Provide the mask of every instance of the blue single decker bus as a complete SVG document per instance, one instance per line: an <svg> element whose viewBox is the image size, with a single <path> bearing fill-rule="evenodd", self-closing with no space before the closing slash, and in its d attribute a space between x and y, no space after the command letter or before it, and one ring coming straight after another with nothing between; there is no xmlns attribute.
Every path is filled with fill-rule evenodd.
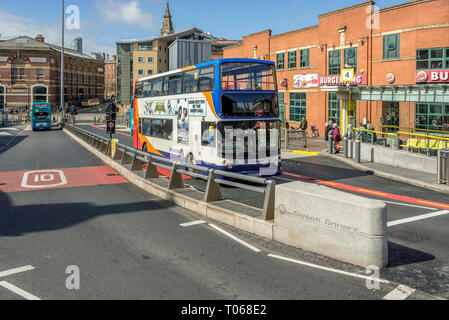
<svg viewBox="0 0 449 320"><path fill-rule="evenodd" d="M33 131L44 130L51 130L51 112L50 103L42 102L38 103L33 103L31 113L31 126Z"/></svg>

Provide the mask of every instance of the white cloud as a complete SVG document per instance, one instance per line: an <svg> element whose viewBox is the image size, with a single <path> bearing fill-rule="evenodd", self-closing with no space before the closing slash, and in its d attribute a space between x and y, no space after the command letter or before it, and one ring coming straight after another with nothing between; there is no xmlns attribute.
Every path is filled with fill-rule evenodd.
<svg viewBox="0 0 449 320"><path fill-rule="evenodd" d="M143 12L141 8L139 0L133 0L125 2L122 2L114 0L108 0L106 1L97 2L97 5L104 19L109 22L123 23L139 27L145 29L152 30L156 30L156 19L152 14Z"/></svg>
<svg viewBox="0 0 449 320"><path fill-rule="evenodd" d="M45 24L40 21L26 18L0 10L0 33L2 39L14 37L22 35L26 35L30 37L35 38L37 34L42 34L45 38L45 42L60 45L61 41L61 24ZM116 48L114 43L102 43L98 41L96 35L86 31L87 28L83 27L84 23L81 21L81 30L65 30L65 47L69 47L71 42L74 38L79 36L83 38L83 53L89 55L93 52L103 52L111 54L115 54ZM88 28L90 30L96 30L93 26Z"/></svg>

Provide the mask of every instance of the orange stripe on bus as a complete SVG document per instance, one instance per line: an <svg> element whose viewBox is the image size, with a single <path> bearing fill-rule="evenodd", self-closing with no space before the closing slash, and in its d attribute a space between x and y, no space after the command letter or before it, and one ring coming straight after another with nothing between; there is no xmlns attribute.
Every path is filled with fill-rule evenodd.
<svg viewBox="0 0 449 320"><path fill-rule="evenodd" d="M181 68L181 71L184 71L182 72L192 70L196 68L195 66L191 66L187 67Z"/></svg>
<svg viewBox="0 0 449 320"><path fill-rule="evenodd" d="M203 92L203 94L205 97L212 111L216 118L219 118L216 113L212 97L212 93L210 92Z"/></svg>

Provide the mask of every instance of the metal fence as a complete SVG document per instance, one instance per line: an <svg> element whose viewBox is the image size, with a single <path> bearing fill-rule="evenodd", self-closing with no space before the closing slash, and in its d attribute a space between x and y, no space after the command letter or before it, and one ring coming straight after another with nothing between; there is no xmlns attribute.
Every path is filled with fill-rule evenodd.
<svg viewBox="0 0 449 320"><path fill-rule="evenodd" d="M115 153L111 152L112 146L111 141L107 138L102 137L66 123L63 123L63 128L69 131L84 141L118 162L123 166L129 166L129 171L144 172L144 179L156 179L160 177L156 167L167 169L171 171L168 187L168 190L173 190L185 188L182 175L185 175L207 181L206 190L204 196L204 201L208 203L223 200L220 184L252 191L262 194L264 198L263 212L261 218L265 220L274 220L274 212L275 190L276 182L272 180L225 171L212 169L205 167L187 163L175 161L171 159L153 155L125 145L117 143Z"/></svg>
<svg viewBox="0 0 449 320"><path fill-rule="evenodd" d="M449 138L434 135L427 133L411 133L400 131L394 133L382 132L360 128L350 128L348 138L350 145L356 141L360 141L360 143L368 143L373 145L377 145L396 150L401 150L408 151L412 153L417 153L424 154L428 156L437 156L439 150L448 148Z"/></svg>
<svg viewBox="0 0 449 320"><path fill-rule="evenodd" d="M281 144L283 148L288 150L294 148L307 148L307 134L305 131L294 129L288 129L284 128L280 130L281 134Z"/></svg>
<svg viewBox="0 0 449 320"><path fill-rule="evenodd" d="M23 125L29 123L29 117L28 113L10 114L9 113L6 121L3 120L2 113L0 113L0 126L5 127L19 125Z"/></svg>

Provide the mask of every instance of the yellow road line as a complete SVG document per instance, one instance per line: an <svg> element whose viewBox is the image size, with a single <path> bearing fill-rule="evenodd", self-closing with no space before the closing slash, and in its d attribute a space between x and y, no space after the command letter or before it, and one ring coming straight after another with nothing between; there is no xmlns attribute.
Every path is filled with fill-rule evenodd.
<svg viewBox="0 0 449 320"><path fill-rule="evenodd" d="M317 183L326 184L330 185L337 186L337 183L335 183L327 181L316 181Z"/></svg>
<svg viewBox="0 0 449 320"><path fill-rule="evenodd" d="M383 196L387 196L387 194L381 192L371 191L373 190L361 189L359 188L358 190L362 192L368 193L371 194Z"/></svg>
<svg viewBox="0 0 449 320"><path fill-rule="evenodd" d="M445 205L437 203L425 201L418 201L418 203L425 204L433 206L444 207L449 208L449 205Z"/></svg>

